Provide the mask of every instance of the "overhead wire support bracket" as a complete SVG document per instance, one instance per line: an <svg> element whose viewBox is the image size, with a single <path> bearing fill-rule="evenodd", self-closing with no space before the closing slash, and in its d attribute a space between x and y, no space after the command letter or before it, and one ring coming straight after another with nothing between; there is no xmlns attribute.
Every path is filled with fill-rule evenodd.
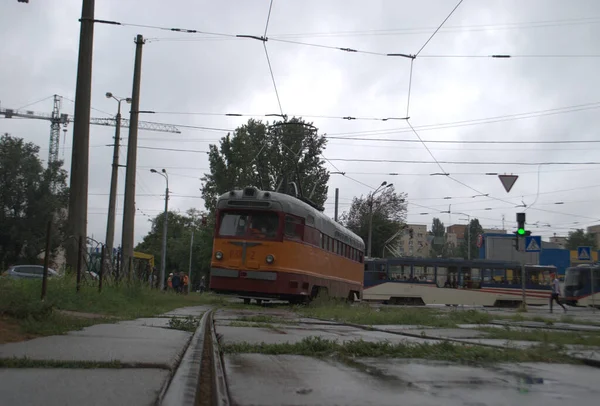
<svg viewBox="0 0 600 406"><path fill-rule="evenodd" d="M90 21L94 23L108 24L113 25L122 25L122 23L115 21L107 20L95 19L85 18L81 18L80 17L79 22L86 21Z"/></svg>
<svg viewBox="0 0 600 406"><path fill-rule="evenodd" d="M391 57L402 57L410 59L416 59L416 55L400 53L389 53L385 55Z"/></svg>
<svg viewBox="0 0 600 406"><path fill-rule="evenodd" d="M251 35L246 35L238 34L234 36L238 38L245 38L252 39L264 42L268 42L268 37Z"/></svg>
<svg viewBox="0 0 600 406"><path fill-rule="evenodd" d="M490 55L491 58L504 58L506 59L511 58L511 55L505 54L497 54L493 55Z"/></svg>

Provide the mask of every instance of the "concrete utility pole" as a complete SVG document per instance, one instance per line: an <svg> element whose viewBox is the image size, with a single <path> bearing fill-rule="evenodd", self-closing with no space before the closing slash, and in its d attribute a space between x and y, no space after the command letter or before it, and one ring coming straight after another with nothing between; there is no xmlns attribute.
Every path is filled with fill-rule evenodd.
<svg viewBox="0 0 600 406"><path fill-rule="evenodd" d="M94 16L95 0L82 0L82 7L79 50L76 86L72 156L71 160L69 206L67 229L68 238L66 243L67 259L67 264L73 268L77 266L80 251L78 245L79 238L87 238L87 214L88 192L89 160L89 136L91 97Z"/></svg>
<svg viewBox="0 0 600 406"><path fill-rule="evenodd" d="M387 184L387 181L384 181L377 189L370 194L369 200L368 205L369 203L369 221L368 236L367 257L370 258L371 256L372 234L373 211L373 199L375 194L383 189L381 188L388 188L394 185L392 184Z"/></svg>
<svg viewBox="0 0 600 406"><path fill-rule="evenodd" d="M165 204L163 225L162 246L161 260L160 283L160 287L161 291L164 290L164 285L166 270L166 261L167 243L168 221L168 205L169 195L168 178L168 174L164 168L160 173L154 169L150 169L151 173L156 173L164 177L166 181L165 200Z"/></svg>
<svg viewBox="0 0 600 406"><path fill-rule="evenodd" d="M334 221L337 222L338 220L339 201L339 188L336 188L335 191L335 198L334 217Z"/></svg>
<svg viewBox="0 0 600 406"><path fill-rule="evenodd" d="M193 249L194 233L194 229L192 229L191 239L190 244L190 255L189 264L188 279L188 283L187 292L189 295L192 281L192 269Z"/></svg>
<svg viewBox="0 0 600 406"><path fill-rule="evenodd" d="M137 157L137 143L141 78L142 50L144 42L143 36L138 34L135 41L136 47L132 94L132 104L130 114L130 124L128 142L127 161L125 187L124 208L122 238L122 262L125 266L125 272L129 272L129 265L133 256L135 208L136 165Z"/></svg>
<svg viewBox="0 0 600 406"><path fill-rule="evenodd" d="M118 103L118 108L115 123L115 140L113 152L113 157L109 203L106 239L106 251L108 254L108 258L112 258L114 239L115 218L118 177L119 159L120 133L121 121L121 102L124 101L131 104L131 98L118 98L108 91L105 97L115 99Z"/></svg>

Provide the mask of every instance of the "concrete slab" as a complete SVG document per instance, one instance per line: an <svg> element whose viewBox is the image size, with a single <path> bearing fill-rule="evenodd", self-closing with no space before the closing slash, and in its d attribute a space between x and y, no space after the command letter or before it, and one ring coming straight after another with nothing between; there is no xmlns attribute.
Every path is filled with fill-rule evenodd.
<svg viewBox="0 0 600 406"><path fill-rule="evenodd" d="M215 325L216 334L222 335L221 343L225 344L229 344L245 342L256 344L264 343L268 344L293 343L299 342L308 337L313 336L319 336L326 339L338 339L341 337L334 333L321 331L319 332L296 329L297 330L285 329L279 329L275 330L268 328L238 327L223 326Z"/></svg>
<svg viewBox="0 0 600 406"><path fill-rule="evenodd" d="M443 338L462 339L475 338L486 337L488 334L484 332L475 330L468 329L452 328L446 329L431 329L423 330L426 335L430 337ZM408 332L413 334L417 331L413 330L408 330L405 332Z"/></svg>
<svg viewBox="0 0 600 406"><path fill-rule="evenodd" d="M170 319L168 318L141 318L134 320L129 320L116 323L118 325L123 325L143 327L152 327L167 328L169 327Z"/></svg>
<svg viewBox="0 0 600 406"><path fill-rule="evenodd" d="M552 324L548 324L544 322L530 321L522 321L500 320L494 320L494 323L501 325L505 325L522 327L527 328L542 328L550 330L564 330L577 331L596 332L600 332L600 326L578 324L555 322Z"/></svg>
<svg viewBox="0 0 600 406"><path fill-rule="evenodd" d="M373 325L372 327L377 329L395 332L400 332L416 330L419 331L423 330L432 329L436 327L425 326L411 325Z"/></svg>
<svg viewBox="0 0 600 406"><path fill-rule="evenodd" d="M169 374L168 370L152 369L119 369L115 370L103 369L92 370L88 369L0 369L0 388L1 398L0 403L7 405L86 406L139 406L154 405L162 387L168 378Z"/></svg>
<svg viewBox="0 0 600 406"><path fill-rule="evenodd" d="M92 326L76 332L71 332L66 335L43 337L24 342L12 343L0 345L0 358L25 357L35 360L55 360L108 362L116 360L126 363L137 363L154 364L169 368L173 368L184 349L192 334L188 332L166 329L121 325L107 324Z"/></svg>
<svg viewBox="0 0 600 406"><path fill-rule="evenodd" d="M566 400L595 404L600 392L597 388L600 371L593 368L568 365L526 365L525 373L516 366L511 369L470 367L445 363L408 360L372 359L357 359L349 366L332 360L318 360L307 357L287 355L275 356L256 354L225 355L224 361L232 403L240 405L271 405L290 404L313 405L390 405L407 404L456 406L463 405L492 406L526 404L530 406L563 406Z"/></svg>
<svg viewBox="0 0 600 406"><path fill-rule="evenodd" d="M170 317L174 316L177 317L181 317L192 316L197 317L202 316L203 313L211 309L211 306L190 306L192 307L187 307L176 309L172 311L163 314L160 316Z"/></svg>

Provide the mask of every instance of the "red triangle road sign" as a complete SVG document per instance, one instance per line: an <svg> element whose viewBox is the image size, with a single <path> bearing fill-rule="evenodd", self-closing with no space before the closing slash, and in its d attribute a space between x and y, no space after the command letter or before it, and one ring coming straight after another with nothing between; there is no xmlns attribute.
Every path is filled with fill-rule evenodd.
<svg viewBox="0 0 600 406"><path fill-rule="evenodd" d="M510 191L518 178L518 175L509 175L503 174L505 175L498 175L499 178L506 191L507 192L511 192Z"/></svg>

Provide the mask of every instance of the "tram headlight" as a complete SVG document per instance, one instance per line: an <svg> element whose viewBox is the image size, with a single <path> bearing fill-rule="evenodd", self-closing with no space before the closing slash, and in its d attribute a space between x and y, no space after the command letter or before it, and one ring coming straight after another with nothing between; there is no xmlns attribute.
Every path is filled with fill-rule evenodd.
<svg viewBox="0 0 600 406"><path fill-rule="evenodd" d="M223 253L221 251L217 251L215 254L215 258L218 260L221 260L223 257Z"/></svg>
<svg viewBox="0 0 600 406"><path fill-rule="evenodd" d="M270 254L266 256L266 260L267 264L271 264L273 263L275 259L273 255Z"/></svg>

